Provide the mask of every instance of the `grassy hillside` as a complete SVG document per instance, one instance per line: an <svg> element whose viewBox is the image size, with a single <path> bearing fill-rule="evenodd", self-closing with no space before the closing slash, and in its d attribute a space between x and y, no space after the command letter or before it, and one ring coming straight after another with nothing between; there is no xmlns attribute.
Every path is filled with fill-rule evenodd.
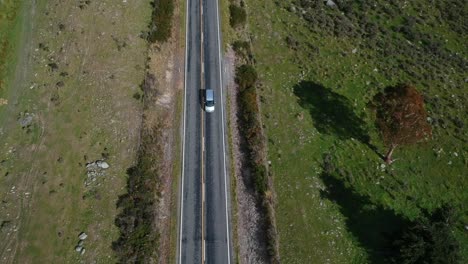
<svg viewBox="0 0 468 264"><path fill-rule="evenodd" d="M268 138L269 155L277 197L276 212L282 262L288 263L361 263L366 262L385 263L388 259L389 235L406 223L420 217L426 210L431 212L447 203L457 210L457 221L451 228L460 244L463 258L468 259L468 240L464 226L468 221L466 205L468 201L466 170L468 161L466 125L467 121L466 65L467 44L466 4L462 1L436 1L430 5L423 1L374 1L372 5L365 1L335 1L336 6L330 7L322 1L303 0L291 1L255 1L247 0L246 4L256 66L262 84L260 88L262 115ZM367 105L373 96L384 88L401 82L412 83L423 93L434 137L427 143L398 148L394 155L396 162L390 166L384 164L379 155L386 151Z"/></svg>
<svg viewBox="0 0 468 264"><path fill-rule="evenodd" d="M25 1L24 12L17 12L18 20L23 22L16 32L21 39L17 59L17 67L7 66L12 75L2 95L9 103L0 107L0 230L0 253L3 263L115 263L111 245L118 237L118 230L114 223L117 212L116 204L119 194L125 193L126 171L135 159L141 121L141 103L133 98L144 78L147 43L140 35L147 29L151 18L151 1L108 1L42 0L38 1ZM82 246L87 250L83 255L75 251L80 231L89 235ZM103 170L93 162L105 160L110 167ZM0 1L0 11L6 5L17 1ZM5 13L0 13L0 22L5 17Z"/></svg>

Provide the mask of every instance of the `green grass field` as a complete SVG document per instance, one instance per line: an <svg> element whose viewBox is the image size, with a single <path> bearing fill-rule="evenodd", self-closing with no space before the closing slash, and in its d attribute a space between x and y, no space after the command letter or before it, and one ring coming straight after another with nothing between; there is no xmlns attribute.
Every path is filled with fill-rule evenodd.
<svg viewBox="0 0 468 264"><path fill-rule="evenodd" d="M22 21L22 15L18 15L22 13L21 2L10 0L8 1L3 1L0 7L0 99L6 97L6 87L10 77L11 78L16 59L16 52L15 47L18 46L20 26Z"/></svg>
<svg viewBox="0 0 468 264"><path fill-rule="evenodd" d="M277 198L276 213L282 263L386 263L386 245L385 236L405 222L417 218L423 208L431 211L448 203L459 211L460 217L453 231L461 246L461 254L464 260L468 259L468 240L464 228L468 220L466 206L468 200L466 170L468 159L466 139L467 94L465 81L467 48L466 25L460 18L466 10L466 3L457 9L456 1L440 1L438 5L428 5L421 1L401 4L396 1L377 1L372 9L359 0L353 4L330 8L316 1L279 1L246 1L254 56L262 84L260 91L263 120L266 129L271 166ZM371 98L381 89L400 82L411 82L424 94L433 130L433 139L427 143L399 148L395 154L396 162L390 166L385 165L375 151L362 141L367 136L382 155L386 150L374 125L371 113L366 107ZM332 167L332 173L327 173L326 166Z"/></svg>

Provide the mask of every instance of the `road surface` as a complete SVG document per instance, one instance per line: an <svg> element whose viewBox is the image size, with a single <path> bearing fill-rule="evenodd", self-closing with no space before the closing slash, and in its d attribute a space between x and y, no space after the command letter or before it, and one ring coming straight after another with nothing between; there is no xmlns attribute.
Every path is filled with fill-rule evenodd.
<svg viewBox="0 0 468 264"><path fill-rule="evenodd" d="M178 257L178 263L231 263L231 248L229 218L229 177L226 169L225 130L225 117L220 48L220 37L218 0L187 0L187 10L186 55L183 140L183 166L181 186ZM205 88L213 89L215 93L215 110L212 114L203 112L202 94Z"/></svg>

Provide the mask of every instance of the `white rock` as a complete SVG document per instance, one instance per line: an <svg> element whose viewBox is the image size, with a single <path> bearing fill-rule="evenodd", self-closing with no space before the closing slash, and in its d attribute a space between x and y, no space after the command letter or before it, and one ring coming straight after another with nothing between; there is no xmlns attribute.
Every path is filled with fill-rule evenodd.
<svg viewBox="0 0 468 264"><path fill-rule="evenodd" d="M76 252L81 252L83 249L84 248L80 246L76 246L75 249Z"/></svg>
<svg viewBox="0 0 468 264"><path fill-rule="evenodd" d="M81 240L85 240L88 236L85 232L83 232L79 234L79 239Z"/></svg>
<svg viewBox="0 0 468 264"><path fill-rule="evenodd" d="M98 167L103 168L101 169L106 169L110 167L108 163L104 161L97 161L96 163Z"/></svg>
<svg viewBox="0 0 468 264"><path fill-rule="evenodd" d="M331 0L327 0L326 5L330 7L335 7L336 5L336 3L335 2Z"/></svg>

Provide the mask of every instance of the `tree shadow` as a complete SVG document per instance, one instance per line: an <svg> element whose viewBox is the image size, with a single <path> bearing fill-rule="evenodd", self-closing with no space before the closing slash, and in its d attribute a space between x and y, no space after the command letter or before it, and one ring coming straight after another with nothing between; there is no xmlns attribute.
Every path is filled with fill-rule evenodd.
<svg viewBox="0 0 468 264"><path fill-rule="evenodd" d="M370 137L365 129L366 123L356 115L351 104L347 98L326 88L322 85L311 81L302 81L294 87L294 93L298 98L298 102L301 107L308 110L314 121L314 125L320 133L334 135L343 140L347 139L354 138L366 145L381 157L383 156L377 150L377 148L370 143Z"/></svg>
<svg viewBox="0 0 468 264"><path fill-rule="evenodd" d="M349 186L341 180L334 176L334 168L325 157L321 178L327 189L320 192L321 197L329 200L337 204L341 213L345 218L346 225L348 230L368 253L368 259L370 263L391 263L391 257L395 255L392 246L392 240L400 229L408 224L408 220L406 220L402 217L395 214L393 210L386 209L371 202L369 197L358 194Z"/></svg>

